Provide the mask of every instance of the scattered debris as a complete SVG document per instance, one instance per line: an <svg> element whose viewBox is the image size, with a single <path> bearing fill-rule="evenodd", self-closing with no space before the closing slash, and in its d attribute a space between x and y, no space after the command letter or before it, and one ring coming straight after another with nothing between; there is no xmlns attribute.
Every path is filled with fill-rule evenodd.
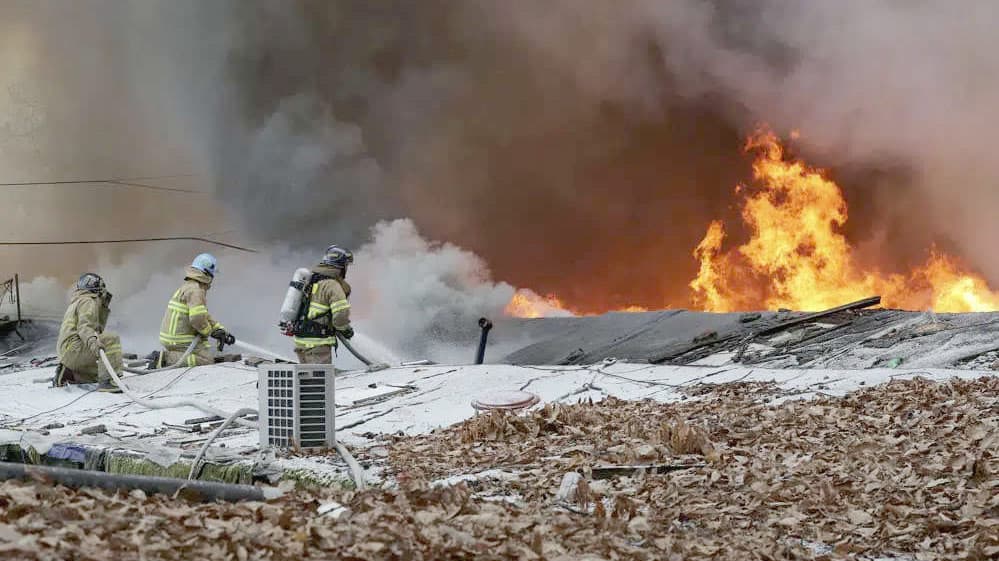
<svg viewBox="0 0 999 561"><path fill-rule="evenodd" d="M317 510L318 515L334 520L338 520L350 512L349 508L337 502L334 501L326 503L319 506Z"/></svg>
<svg viewBox="0 0 999 561"><path fill-rule="evenodd" d="M597 480L615 477L629 476L634 476L640 474L662 474L674 471L705 467L709 464L701 463L678 463L676 464L646 464L595 466L591 468L592 477Z"/></svg>
<svg viewBox="0 0 999 561"><path fill-rule="evenodd" d="M261 357L252 356L246 357L243 361L247 366L256 367L262 364L267 363L271 363L275 362L271 359L263 358Z"/></svg>
<svg viewBox="0 0 999 561"><path fill-rule="evenodd" d="M215 357L214 360L215 363L222 363L239 362L243 360L241 354L231 353L227 353Z"/></svg>
<svg viewBox="0 0 999 561"><path fill-rule="evenodd" d="M563 477L555 497L557 501L567 502L571 503L576 501L578 488L580 483L583 479L582 475L576 472L567 472Z"/></svg>
<svg viewBox="0 0 999 561"><path fill-rule="evenodd" d="M81 429L80 432L81 435L85 435L100 434L107 433L107 428L104 424L100 424Z"/></svg>
<svg viewBox="0 0 999 561"><path fill-rule="evenodd" d="M223 418L219 416L207 416L205 417L199 417L185 420L183 425L198 425L203 423L207 423L219 421L223 421Z"/></svg>
<svg viewBox="0 0 999 561"><path fill-rule="evenodd" d="M353 401L350 405L354 407L370 405L383 402L397 396L414 392L418 389L414 386L407 386L409 385L400 387L396 390L361 399Z"/></svg>
<svg viewBox="0 0 999 561"><path fill-rule="evenodd" d="M419 366L424 366L437 364L437 363L428 359L424 359L420 360L408 361L400 363L400 366L404 367Z"/></svg>

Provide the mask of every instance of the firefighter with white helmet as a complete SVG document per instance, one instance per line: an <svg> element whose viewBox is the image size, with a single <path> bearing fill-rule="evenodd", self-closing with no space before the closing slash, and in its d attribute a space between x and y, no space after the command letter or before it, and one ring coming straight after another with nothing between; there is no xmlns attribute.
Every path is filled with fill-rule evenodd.
<svg viewBox="0 0 999 561"><path fill-rule="evenodd" d="M113 368L120 372L122 368L122 350L119 336L105 330L110 311L111 294L100 276L93 273L85 273L78 280L70 303L64 315L58 338L57 352L60 363L57 367L54 385L58 387L68 384L98 382L98 391L120 393L99 356L99 351L104 350Z"/></svg>
<svg viewBox="0 0 999 561"><path fill-rule="evenodd" d="M304 289L301 312L298 321L294 322L291 333L294 337L295 352L300 362L308 364L332 364L332 351L337 345L336 334L350 340L354 333L350 323L350 306L348 299L352 287L345 281L348 266L353 263L353 254L348 250L332 244L327 249L319 264L313 268L311 277Z"/></svg>
<svg viewBox="0 0 999 561"><path fill-rule="evenodd" d="M198 335L202 340L186 360L186 366L206 365L214 363L214 354L210 340L214 339L231 344L234 340L222 324L213 319L208 311L206 297L217 272L217 261L213 255L205 253L197 256L185 271L184 283L172 296L168 304L161 325L159 339L164 348L159 361L159 366L168 366L177 362Z"/></svg>

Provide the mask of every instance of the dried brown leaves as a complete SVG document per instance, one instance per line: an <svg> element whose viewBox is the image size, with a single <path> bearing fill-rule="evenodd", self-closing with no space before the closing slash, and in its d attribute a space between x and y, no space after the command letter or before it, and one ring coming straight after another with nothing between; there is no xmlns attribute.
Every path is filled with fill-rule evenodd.
<svg viewBox="0 0 999 561"><path fill-rule="evenodd" d="M483 480L472 483L481 495L518 494L530 505L543 505L556 491L565 471L609 463L686 461L677 454L701 454L713 460L705 468L594 483L586 491L593 502L631 502L654 530L649 538L700 556L717 543L717 555L746 547L745 558L768 557L777 545L825 544L834 558L859 553L875 555L905 552L923 559L984 559L999 555L999 476L996 469L999 446L999 378L938 384L923 380L902 381L840 397L767 405L778 393L772 385L734 384L700 387L697 400L674 405L608 400L599 404L550 407L524 418L496 415L482 416L427 437L398 441L392 448L392 461L401 472L435 477L502 465L521 474L516 481Z"/></svg>
<svg viewBox="0 0 999 561"><path fill-rule="evenodd" d="M972 382L898 382L835 399L767 405L760 396L774 397L772 388L734 384L704 389L698 400L671 405L614 401L573 406L553 406L524 417L485 415L426 437L400 439L391 444L390 457L400 477L399 490L293 496L271 503L200 505L136 492L118 495L8 482L0 483L0 559L363 559L367 560L526 559L838 559L903 553L917 559L990 559L999 554L999 478L997 474L999 378L987 378ZM664 462L705 461L704 455L716 458L705 467L664 474L577 482L571 512L552 503L565 471L634 460ZM518 475L511 480L486 479L449 487L432 486L424 478L501 466ZM331 498L347 506L351 512L336 520L315 515L317 505ZM483 498L505 494L520 498L518 506Z"/></svg>

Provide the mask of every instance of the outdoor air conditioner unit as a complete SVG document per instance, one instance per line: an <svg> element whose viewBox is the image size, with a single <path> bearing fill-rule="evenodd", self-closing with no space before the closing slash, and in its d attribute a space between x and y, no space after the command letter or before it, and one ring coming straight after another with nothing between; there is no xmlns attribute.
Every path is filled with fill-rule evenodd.
<svg viewBox="0 0 999 561"><path fill-rule="evenodd" d="M261 447L299 448L303 449L328 448L333 447L335 439L334 415L335 411L334 396L334 367L330 364L263 364L258 367L259 379L259 401L260 439Z"/></svg>

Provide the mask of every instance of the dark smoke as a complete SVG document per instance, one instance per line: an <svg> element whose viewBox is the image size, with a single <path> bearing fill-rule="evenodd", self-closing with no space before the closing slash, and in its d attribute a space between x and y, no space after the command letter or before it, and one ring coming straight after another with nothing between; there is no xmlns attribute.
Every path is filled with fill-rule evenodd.
<svg viewBox="0 0 999 561"><path fill-rule="evenodd" d="M942 14L927 3L847 2L820 6L773 0L656 2L651 0L520 3L484 1L303 1L237 4L222 15L231 40L223 63L228 107L215 139L220 194L261 238L309 241L335 239L357 244L376 219L408 215L429 237L453 241L482 255L499 278L546 293L554 292L579 310L600 310L634 304L654 307L686 304L694 264L690 254L711 218L734 217L733 187L748 177L742 138L760 122L770 122L781 131L802 128L801 151L820 165L836 167L854 212L847 231L873 262L899 267L921 260L930 241L941 241L976 257L976 243L951 222L928 218L942 188L937 176L997 177L996 170L963 172L961 153L932 140L928 124L952 130L942 111L952 91L938 83L925 101L909 85L913 68L929 76L948 74L945 57L917 51L925 60L897 61L895 45L915 45L918 31L938 36L946 53L961 53L984 37L976 28L968 39L955 36L970 15ZM996 91L992 82L981 78L968 92ZM970 184L961 187L981 197L982 190Z"/></svg>
<svg viewBox="0 0 999 561"><path fill-rule="evenodd" d="M248 229L261 238L318 243L335 239L354 244L364 239L373 220L398 216L412 217L430 238L450 240L483 256L499 278L546 293L554 292L580 309L596 310L638 303L652 307L684 303L693 262L689 255L708 217L726 213L733 187L748 169L740 153L742 132L724 113L732 103L713 95L682 96L662 66L664 54L652 35L640 36L618 60L614 76L579 76L586 62L546 57L521 19L511 19L504 4L465 2L297 2L239 5L225 16L234 40L223 64L229 105L215 137L220 196L239 210ZM642 73L650 86L640 103L599 83L627 78ZM566 28L574 41L589 41L587 34Z"/></svg>
<svg viewBox="0 0 999 561"><path fill-rule="evenodd" d="M817 164L830 167L846 191L853 215L846 231L871 261L900 267L919 260L931 241L951 244L986 272L999 279L999 261L992 257L994 185L999 178L991 147L998 90L994 2L969 0L957 11L937 3L884 1L798 2L783 0L552 0L540 3L487 0L305 0L124 2L88 0L65 9L61 3L12 2L3 23L23 23L54 56L40 82L56 101L46 100L76 126L52 127L53 135L24 145L50 160L132 170L179 166L207 170L217 197L256 241L289 243L311 253L334 241L359 246L377 220L409 216L424 235L466 247L485 259L497 279L558 295L579 310L600 310L628 305L686 305L694 266L690 253L712 218L736 218L734 186L749 177L742 139L760 122L803 133L795 148ZM7 127L6 142L24 128Z"/></svg>

